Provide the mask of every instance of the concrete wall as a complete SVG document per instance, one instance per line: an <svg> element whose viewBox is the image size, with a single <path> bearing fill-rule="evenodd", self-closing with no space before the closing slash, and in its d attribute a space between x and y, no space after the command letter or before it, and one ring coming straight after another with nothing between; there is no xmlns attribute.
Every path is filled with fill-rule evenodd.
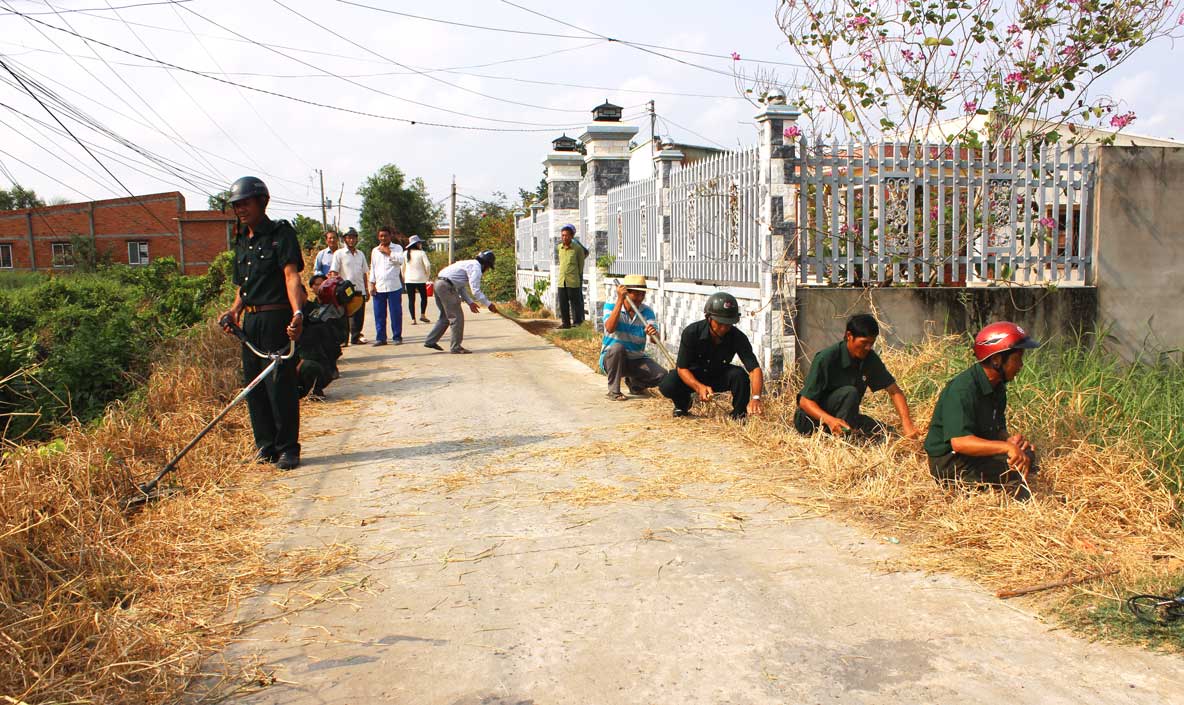
<svg viewBox="0 0 1184 705"><path fill-rule="evenodd" d="M854 313L874 313L882 325L881 338L884 344L897 345L921 342L928 335L956 334L975 331L991 321L1009 320L1022 326L1041 341L1054 337L1069 338L1093 329L1096 319L1098 291L1093 287L1050 288L921 288L905 287L858 289L802 287L797 289L798 303L797 335L799 368L805 371L816 352L844 337L846 319Z"/></svg>
<svg viewBox="0 0 1184 705"><path fill-rule="evenodd" d="M1184 197L1184 148L1107 147L1100 151L1095 213L1097 226L1096 265L1099 305L1099 324L1109 332L1111 345L1129 359L1153 359L1164 354L1180 359L1184 343L1184 211L1180 200Z"/></svg>

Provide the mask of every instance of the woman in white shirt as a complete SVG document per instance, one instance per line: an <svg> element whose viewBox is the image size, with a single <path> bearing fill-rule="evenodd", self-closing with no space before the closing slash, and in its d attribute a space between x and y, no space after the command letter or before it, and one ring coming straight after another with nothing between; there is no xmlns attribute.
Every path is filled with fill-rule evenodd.
<svg viewBox="0 0 1184 705"><path fill-rule="evenodd" d="M431 266L429 258L423 248L422 239L418 236L412 236L406 248L406 260L403 266L403 281L406 289L408 302L408 310L413 326L417 323L415 313L415 303L417 292L421 300L420 305L420 322L431 323L426 316L427 303L427 283L431 281Z"/></svg>

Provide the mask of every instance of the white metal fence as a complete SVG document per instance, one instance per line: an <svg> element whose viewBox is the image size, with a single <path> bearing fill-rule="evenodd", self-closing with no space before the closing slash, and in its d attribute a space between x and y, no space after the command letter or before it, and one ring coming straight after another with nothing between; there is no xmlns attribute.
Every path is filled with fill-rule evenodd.
<svg viewBox="0 0 1184 705"><path fill-rule="evenodd" d="M765 229L760 227L760 194L758 150L754 148L740 152L729 152L689 165L671 176L672 229L671 238L671 274L673 278L694 281L728 283L754 283L758 281L760 238Z"/></svg>
<svg viewBox="0 0 1184 705"><path fill-rule="evenodd" d="M961 286L968 283L994 281L1036 284L1049 282L1084 283L1091 282L1093 234L1091 219L1095 167L1089 147L1062 148L1056 145L961 148L956 146L887 143L809 144L802 138L794 178L800 187L798 209L801 284L834 285L872 283L900 283Z"/></svg>
<svg viewBox="0 0 1184 705"><path fill-rule="evenodd" d="M552 246L544 211L540 211L536 216L529 215L516 219L515 224L516 256L518 269L547 268L551 261L551 252Z"/></svg>
<svg viewBox="0 0 1184 705"><path fill-rule="evenodd" d="M607 198L609 220L608 229L608 253L614 257L612 271L621 273L640 274L657 278L661 267L657 179L652 178L619 186L608 191Z"/></svg>

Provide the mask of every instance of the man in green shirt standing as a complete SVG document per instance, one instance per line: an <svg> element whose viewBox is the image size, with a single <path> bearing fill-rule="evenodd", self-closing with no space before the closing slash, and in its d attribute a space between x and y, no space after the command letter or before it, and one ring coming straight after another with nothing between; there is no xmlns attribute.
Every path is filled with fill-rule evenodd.
<svg viewBox="0 0 1184 705"><path fill-rule="evenodd" d="M558 254L557 305L560 311L562 321L561 328L565 329L581 325L584 321L583 272L588 251L579 241L575 240L576 228L571 224L565 224L561 230L561 243L557 246Z"/></svg>
<svg viewBox="0 0 1184 705"><path fill-rule="evenodd" d="M919 437L919 432L913 425L907 401L904 394L873 348L880 331L877 321L870 314L855 314L847 320L844 340L822 350L814 357L803 388L798 396L794 425L800 433L811 435L822 425L835 435L853 433L871 438L881 437L888 428L876 420L859 412L866 389L887 391L900 417L903 434L909 438Z"/></svg>
<svg viewBox="0 0 1184 705"><path fill-rule="evenodd" d="M957 480L1005 486L1017 500L1026 501L1031 498L1027 479L1037 471L1034 446L1021 434L1008 434L1006 416L1006 385L1022 370L1024 350L1040 347L1020 326L1009 322L997 322L984 327L975 338L974 353L977 363L951 380L940 394L924 445L931 473L941 486L950 486Z"/></svg>

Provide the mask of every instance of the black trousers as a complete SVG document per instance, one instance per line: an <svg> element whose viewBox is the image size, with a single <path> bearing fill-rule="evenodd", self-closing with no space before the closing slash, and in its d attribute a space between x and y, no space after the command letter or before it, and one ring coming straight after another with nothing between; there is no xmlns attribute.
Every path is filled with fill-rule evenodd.
<svg viewBox="0 0 1184 705"><path fill-rule="evenodd" d="M366 304L364 304L350 318L350 343L358 343L364 327L365 319Z"/></svg>
<svg viewBox="0 0 1184 705"><path fill-rule="evenodd" d="M1009 467L1006 454L990 456L968 456L955 453L937 457L929 456L928 460L930 472L939 485L948 487L959 481L973 484L1008 485L1019 483L1021 479L1020 474ZM1035 453L1028 451L1030 462L1029 479L1039 473Z"/></svg>
<svg viewBox="0 0 1184 705"><path fill-rule="evenodd" d="M256 447L268 454L279 454L290 450L299 452L299 392L295 358L290 358L248 394L247 401ZM286 310L244 314L243 330L248 340L260 350L266 352L288 350L289 342L286 329L292 315ZM270 364L269 360L258 357L243 345L242 354L244 385L250 382Z"/></svg>
<svg viewBox="0 0 1184 705"><path fill-rule="evenodd" d="M748 373L741 367L733 365L725 365L721 371L713 375L709 375L704 371L693 371L696 380L708 386L716 393L731 392L732 398L732 418L741 418L746 417L750 394L750 381ZM660 392L666 397L672 400L676 408L688 412L697 394L681 380L676 369L668 372L659 385Z"/></svg>
<svg viewBox="0 0 1184 705"><path fill-rule="evenodd" d="M824 412L843 420L856 432L871 437L882 436L889 428L875 419L860 413L859 409L864 394L854 386L844 386L833 390L824 400L815 400ZM830 430L798 407L794 417L794 426L802 434L811 435L821 427Z"/></svg>
<svg viewBox="0 0 1184 705"><path fill-rule="evenodd" d="M568 327L581 325L584 321L584 299L582 287L557 287L557 305L559 309L563 326Z"/></svg>
<svg viewBox="0 0 1184 705"><path fill-rule="evenodd" d="M414 320L416 319L415 308L415 304L417 293L420 299L420 317L426 317L426 312L428 303L426 289L427 283L405 283L404 286L406 291L407 301L407 310L410 317Z"/></svg>

